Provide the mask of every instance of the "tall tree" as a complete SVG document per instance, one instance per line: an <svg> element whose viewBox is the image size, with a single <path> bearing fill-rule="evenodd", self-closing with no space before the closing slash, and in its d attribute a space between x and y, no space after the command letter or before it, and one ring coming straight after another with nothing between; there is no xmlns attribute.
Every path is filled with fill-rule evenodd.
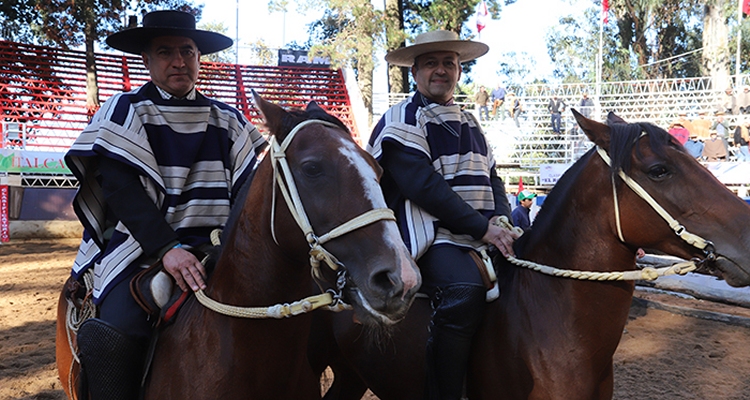
<svg viewBox="0 0 750 400"><path fill-rule="evenodd" d="M386 27L390 30L386 33L389 38L395 35L391 30L398 26L398 33L402 34L405 32L413 36L431 30L442 29L456 32L463 38L471 38L473 30L468 22L473 21L478 5L482 0L400 0L402 14L398 17L387 13ZM499 18L503 6L513 4L517 0L485 0L490 18L495 19ZM469 62L462 65L463 71L467 73L476 62ZM403 22L400 26L393 22L391 18L399 18ZM409 86L405 83L403 87L403 92L409 92ZM395 74L396 68L391 68L388 73ZM464 80L470 80L469 75L464 73ZM391 51L399 46L387 48ZM398 78L390 77L391 81Z"/></svg>
<svg viewBox="0 0 750 400"><path fill-rule="evenodd" d="M614 15L604 27L603 64L603 80L621 80L699 76L701 69L701 58L693 51L701 48L701 38L704 0L609 0L610 15ZM592 7L580 15L561 18L559 26L552 28L547 41L548 51L556 66L555 75L564 80L591 80L595 71L597 51L580 52L580 49L598 48L599 20L599 7Z"/></svg>
<svg viewBox="0 0 750 400"><path fill-rule="evenodd" d="M704 71L713 78L714 85L714 89L721 89L726 88L729 83L729 29L726 14L728 3L735 3L735 1L717 0L707 0L704 9L702 42L703 40L702 64Z"/></svg>
<svg viewBox="0 0 750 400"><path fill-rule="evenodd" d="M321 0L327 2L327 10L322 19L312 25L313 40L316 44L310 49L311 53L321 54L330 57L333 67L352 66L355 71L359 88L362 94L365 106L368 111L368 123L372 122L372 105L374 58L375 48L384 46L384 38L383 13L375 10L370 0Z"/></svg>
<svg viewBox="0 0 750 400"><path fill-rule="evenodd" d="M64 49L81 46L85 46L86 60L87 106L91 112L99 107L96 63L94 52L96 43L110 34L124 27L128 15L136 15L157 9L166 8L186 11L200 17L202 6L193 7L188 0L54 0L7 0L0 4L0 20L7 26L13 27L24 26L29 27L12 37L16 39L23 39L33 42L56 45Z"/></svg>

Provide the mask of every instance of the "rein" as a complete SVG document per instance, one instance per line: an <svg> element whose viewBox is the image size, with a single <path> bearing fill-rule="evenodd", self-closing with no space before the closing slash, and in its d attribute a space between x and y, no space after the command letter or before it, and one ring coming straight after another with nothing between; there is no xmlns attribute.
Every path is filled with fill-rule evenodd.
<svg viewBox="0 0 750 400"><path fill-rule="evenodd" d="M299 195L285 152L293 139L300 130L309 124L320 124L328 127L339 128L335 124L321 120L306 120L295 126L280 145L275 136L271 138L270 155L274 174L272 192L271 231L274 242L279 245L275 233L276 185L277 183L289 210L297 224L302 231L310 247L310 254L311 275L322 291L319 281L324 279L320 270L320 262L323 261L332 270L337 272L336 290L330 289L319 295L309 297L292 303L279 304L269 307L238 307L221 303L209 298L201 289L195 292L197 300L206 307L216 312L226 315L247 318L282 318L302 314L328 305L331 311L340 311L350 307L342 302L342 292L346 283L346 270L344 265L332 254L323 247L324 243L381 220L396 220L393 211L387 208L378 208L370 210L342 224L319 237L315 234ZM212 242L218 242L218 235L212 234Z"/></svg>
<svg viewBox="0 0 750 400"><path fill-rule="evenodd" d="M713 261L716 257L713 243L697 235L691 233L665 210L645 189L621 170L617 174L631 189L657 212L667 223L677 236L687 243L704 252L706 258L702 260L692 260L665 267L657 268L647 267L640 270L615 272L601 272L559 269L525 260L520 260L512 256L505 257L508 261L515 265L534 270L548 275L583 280L607 281L622 280L655 280L662 276L679 274L684 275L699 268L699 266L707 261ZM625 242L622 232L617 191L615 181L615 177L613 173L612 182L615 217L618 237L621 242ZM601 147L597 146L597 152L607 165L611 167L611 159ZM498 218L492 223L510 229L514 228L506 218Z"/></svg>

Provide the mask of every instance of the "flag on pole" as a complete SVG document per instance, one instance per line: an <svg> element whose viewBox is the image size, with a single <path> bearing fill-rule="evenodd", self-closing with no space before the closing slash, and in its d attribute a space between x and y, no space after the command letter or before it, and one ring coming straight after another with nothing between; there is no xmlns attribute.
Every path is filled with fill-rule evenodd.
<svg viewBox="0 0 750 400"><path fill-rule="evenodd" d="M479 34L485 28L487 24L488 12L485 0L480 2L479 7L476 18L477 28Z"/></svg>
<svg viewBox="0 0 750 400"><path fill-rule="evenodd" d="M605 24L608 23L608 19L609 1L607 0L602 0L602 5L603 21ZM750 1L750 0L744 0L746 1Z"/></svg>
<svg viewBox="0 0 750 400"><path fill-rule="evenodd" d="M516 195L517 195L523 191L524 190L523 181L522 177L519 177L519 181L518 188Z"/></svg>

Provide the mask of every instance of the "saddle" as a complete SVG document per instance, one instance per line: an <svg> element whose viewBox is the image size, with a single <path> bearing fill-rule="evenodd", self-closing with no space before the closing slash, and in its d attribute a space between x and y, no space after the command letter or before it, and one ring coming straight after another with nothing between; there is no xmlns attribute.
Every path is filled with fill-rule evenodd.
<svg viewBox="0 0 750 400"><path fill-rule="evenodd" d="M174 317L187 299L192 293L182 291L175 283L173 278L164 270L162 261L160 260L132 277L130 284L130 290L136 302L155 322L156 327L166 325L174 321ZM207 274L215 258L212 251L203 252L197 249L189 249L206 266Z"/></svg>

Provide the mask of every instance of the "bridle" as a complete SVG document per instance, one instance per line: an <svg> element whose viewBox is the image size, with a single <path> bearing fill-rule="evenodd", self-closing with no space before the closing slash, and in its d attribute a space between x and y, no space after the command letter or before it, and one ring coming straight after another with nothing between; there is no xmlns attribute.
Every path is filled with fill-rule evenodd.
<svg viewBox="0 0 750 400"><path fill-rule="evenodd" d="M623 280L654 280L661 276L678 274L683 275L696 270L709 262L716 260L715 246L712 242L690 232L666 211L644 188L620 169L616 174L659 215L664 219L675 234L688 244L702 251L706 257L702 259L695 258L691 260L660 268L647 267L640 270L604 272L561 269L525 260L521 260L511 256L506 257L512 264L553 276L584 280L608 281ZM615 175L614 172L611 176L613 195L615 220L618 238L621 242L626 243L622 230ZM611 169L612 163L608 153L597 145L596 151L603 160ZM513 227L505 221L498 219L494 223L512 230ZM648 134L644 132L635 141Z"/></svg>
<svg viewBox="0 0 750 400"><path fill-rule="evenodd" d="M617 172L617 176L654 210L661 218L665 220L674 233L684 241L690 245L704 252L705 258L699 262L702 264L708 261L714 261L716 257L714 244L710 241L690 232L664 209L643 187L630 177L620 168ZM625 241L622 231L619 206L614 172L611 177L614 203L614 209L617 232L619 240L624 243ZM596 151L606 164L611 168L612 164L609 156L601 147L597 146ZM638 140L648 133L644 132L634 140Z"/></svg>
<svg viewBox="0 0 750 400"><path fill-rule="evenodd" d="M290 167L286 157L286 151L298 132L303 128L312 124L318 124L328 127L340 129L337 125L327 121L312 119L297 124L279 145L275 136L271 138L269 155L273 171L273 177L271 217L271 232L275 243L279 245L275 232L276 186L277 184L290 212L305 236L310 248L311 275L324 294L310 297L297 302L269 307L238 307L221 304L209 298L201 291L196 292L196 296L203 305L215 311L228 315L252 318L285 317L311 311L322 306L330 306L337 310L346 306L342 303L343 290L347 282L346 268L335 256L323 247L326 242L381 220L396 220L393 211L388 208L375 208L355 217L320 236L315 234L303 205ZM322 290L321 283L323 277L320 267L321 260L337 274L336 289Z"/></svg>

